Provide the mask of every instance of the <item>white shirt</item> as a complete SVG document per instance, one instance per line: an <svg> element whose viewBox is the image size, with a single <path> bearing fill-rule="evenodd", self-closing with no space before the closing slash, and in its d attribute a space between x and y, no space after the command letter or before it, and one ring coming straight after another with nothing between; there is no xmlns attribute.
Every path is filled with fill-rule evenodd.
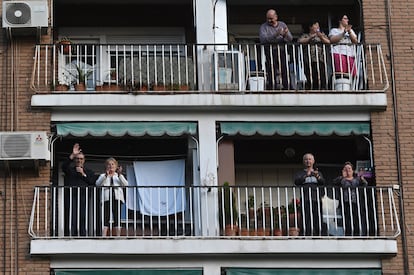
<svg viewBox="0 0 414 275"><path fill-rule="evenodd" d="M114 193L115 199L124 202L124 196L123 191L121 187L129 185L128 184L128 182L123 175L118 175L116 172L113 177L107 176L105 173L100 175L96 182L96 186L109 186L107 187L113 186L112 191ZM111 188L103 188L102 193L102 202L111 200L110 199L110 192ZM113 179L112 181L111 183L111 178Z"/></svg>
<svg viewBox="0 0 414 275"><path fill-rule="evenodd" d="M355 45L353 45L352 41L349 36L351 34L346 33L347 34L343 37L341 39L338 43L339 44L350 44L348 45L333 45L332 48L332 53L335 53L350 56L355 56ZM329 33L329 37L335 36L343 33L345 31L339 28L332 28ZM350 31L352 35L356 36L355 32L351 29Z"/></svg>

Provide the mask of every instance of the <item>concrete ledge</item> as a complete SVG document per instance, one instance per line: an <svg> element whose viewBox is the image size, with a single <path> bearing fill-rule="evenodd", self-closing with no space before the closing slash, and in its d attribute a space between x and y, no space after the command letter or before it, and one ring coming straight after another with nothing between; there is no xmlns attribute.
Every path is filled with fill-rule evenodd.
<svg viewBox="0 0 414 275"><path fill-rule="evenodd" d="M88 110L93 109L103 109L108 110L108 108L136 109L136 108L153 110L162 109L189 109L228 110L259 109L272 109L272 110L297 108L301 110L305 108L312 109L321 109L322 105L324 110L332 109L339 110L369 110L384 111L387 106L387 98L385 93L340 93L336 92L316 93L308 94L291 92L293 93L245 94L238 93L226 94L204 93L190 94L116 94L77 93L63 94L37 94L32 96L31 103L32 108Z"/></svg>
<svg viewBox="0 0 414 275"><path fill-rule="evenodd" d="M304 254L315 255L330 254L341 255L345 254L354 255L377 255L383 257L393 256L397 254L397 241L386 239L283 239L274 240L270 239L263 240L217 239L128 239L120 237L121 238L101 239L37 239L31 241L30 254L35 255L52 256L69 254L74 255L104 255L108 254L115 255L175 255L242 254L281 254L285 255L290 254Z"/></svg>

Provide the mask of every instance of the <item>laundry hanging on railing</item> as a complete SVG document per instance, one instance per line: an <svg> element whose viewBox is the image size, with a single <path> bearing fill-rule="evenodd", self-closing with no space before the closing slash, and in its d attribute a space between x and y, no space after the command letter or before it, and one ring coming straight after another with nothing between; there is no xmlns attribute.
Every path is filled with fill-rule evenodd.
<svg viewBox="0 0 414 275"><path fill-rule="evenodd" d="M185 159L179 159L177 160L151 161L134 161L133 166L127 167L127 175L129 186L136 186L139 188L128 188L126 198L126 205L128 209L138 211L142 214L147 215L158 215L163 216L185 211Z"/></svg>

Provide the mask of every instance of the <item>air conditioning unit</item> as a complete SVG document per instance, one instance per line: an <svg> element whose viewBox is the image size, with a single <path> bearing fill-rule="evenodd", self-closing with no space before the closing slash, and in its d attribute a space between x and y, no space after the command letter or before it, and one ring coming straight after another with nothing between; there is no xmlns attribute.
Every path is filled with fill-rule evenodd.
<svg viewBox="0 0 414 275"><path fill-rule="evenodd" d="M48 138L46 132L0 132L0 161L3 160L50 160L50 153L48 149Z"/></svg>
<svg viewBox="0 0 414 275"><path fill-rule="evenodd" d="M47 0L37 0L35 1L3 1L3 12L2 16L3 20L3 28L23 28L44 27L48 27L48 5Z"/></svg>

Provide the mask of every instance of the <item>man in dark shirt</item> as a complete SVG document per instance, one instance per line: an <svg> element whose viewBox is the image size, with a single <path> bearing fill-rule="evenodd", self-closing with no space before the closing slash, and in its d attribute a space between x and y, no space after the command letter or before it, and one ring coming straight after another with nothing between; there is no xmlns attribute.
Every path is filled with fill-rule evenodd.
<svg viewBox="0 0 414 275"><path fill-rule="evenodd" d="M78 143L74 144L72 152L68 159L66 159L62 165L62 169L64 173L65 197L65 209L66 213L65 217L67 217L65 230L67 235L74 236L87 236L87 228L89 217L87 220L88 214L87 199L91 193L91 189L87 187L91 186L95 186L96 176L93 171L84 167L85 160L85 156L82 152Z"/></svg>
<svg viewBox="0 0 414 275"><path fill-rule="evenodd" d="M323 189L317 187L325 184L325 180L322 174L318 169L314 167L315 162L314 155L308 153L303 156L303 163L305 167L304 169L298 172L295 176L294 182L296 186L303 187L302 202L304 213L305 223L303 231L304 235L318 236L322 233L321 212L321 198L323 194Z"/></svg>
<svg viewBox="0 0 414 275"><path fill-rule="evenodd" d="M260 43L265 44L264 46L266 59L267 81L267 89L289 89L288 72L288 64L285 57L287 57L284 44L293 40L293 37L286 24L282 21L278 21L278 16L275 10L271 9L266 12L266 18L267 22L263 23L260 27L259 34Z"/></svg>

